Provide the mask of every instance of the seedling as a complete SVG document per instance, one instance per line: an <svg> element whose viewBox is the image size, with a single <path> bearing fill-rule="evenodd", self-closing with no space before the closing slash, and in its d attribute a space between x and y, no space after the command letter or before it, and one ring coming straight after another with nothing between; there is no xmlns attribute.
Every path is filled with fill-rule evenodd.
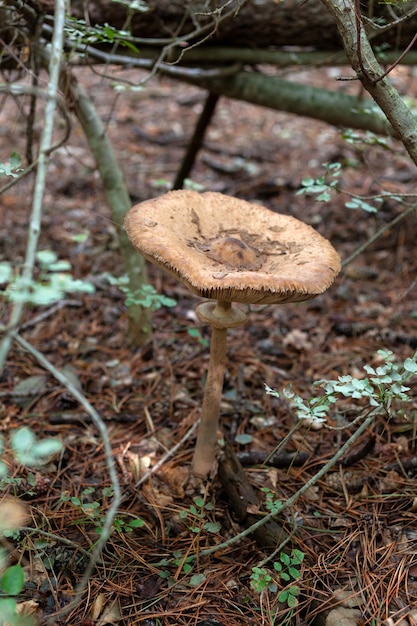
<svg viewBox="0 0 417 626"><path fill-rule="evenodd" d="M282 508L282 501L275 499L275 495L267 486L261 489L265 494L265 508L271 513L277 514Z"/></svg>
<svg viewBox="0 0 417 626"><path fill-rule="evenodd" d="M207 339L203 337L199 329L197 328L188 328L187 331L188 335L193 338L197 340L200 345L204 347L208 347L209 343Z"/></svg>
<svg viewBox="0 0 417 626"><path fill-rule="evenodd" d="M281 582L287 583L300 578L301 574L299 568L304 559L304 553L297 549L293 549L290 554L281 552L278 560L273 563L274 574L263 567L252 567L251 582L250 582L252 589L258 593L262 593L266 591L273 593L277 593ZM288 608L294 608L298 603L299 586L292 585L280 591L277 597L278 601L282 603L287 604Z"/></svg>
<svg viewBox="0 0 417 626"><path fill-rule="evenodd" d="M180 518L184 520L186 519L190 520L190 524L188 527L191 532L199 533L203 530L212 533L218 533L222 525L220 523L206 520L207 513L211 512L214 508L212 503L205 503L203 498L197 496L194 500L194 505L190 505L189 510L182 510L179 515Z"/></svg>
<svg viewBox="0 0 417 626"><path fill-rule="evenodd" d="M95 487L88 487L83 490L79 496L70 496L68 492L61 493L61 501L71 504L74 508L79 510L83 514L82 518L74 520L73 524L87 524L92 523L95 527L95 533L101 534L105 518L102 512L103 505L102 501L104 497L108 497L112 495L112 488L104 488L101 494L102 498L92 499L90 498L95 495ZM116 532L123 533L128 533L144 526L145 524L144 520L137 518L132 519L122 515L117 515L113 522L113 527Z"/></svg>
<svg viewBox="0 0 417 626"><path fill-rule="evenodd" d="M172 307L177 305L176 300L162 294L159 294L153 286L149 284L143 284L137 291L132 291L129 285L129 279L127 274L117 278L106 272L104 276L110 284L118 287L126 296L125 303L127 307L132 306L139 306L154 311L162 307Z"/></svg>
<svg viewBox="0 0 417 626"><path fill-rule="evenodd" d="M0 175L17 178L20 173L24 171L20 164L22 164L20 155L16 152L12 152L9 158L9 163L0 163Z"/></svg>

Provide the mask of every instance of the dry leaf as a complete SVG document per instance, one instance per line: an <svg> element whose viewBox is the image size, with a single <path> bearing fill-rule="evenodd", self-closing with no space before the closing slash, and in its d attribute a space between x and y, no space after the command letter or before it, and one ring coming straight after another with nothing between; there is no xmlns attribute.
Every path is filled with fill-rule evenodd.
<svg viewBox="0 0 417 626"><path fill-rule="evenodd" d="M6 530L13 530L18 528L24 526L28 516L25 505L18 498L4 497L0 502L0 533Z"/></svg>
<svg viewBox="0 0 417 626"><path fill-rule="evenodd" d="M312 349L312 343L308 339L308 333L301 331L298 329L293 329L285 336L282 342L285 347L289 346L294 348L299 351Z"/></svg>
<svg viewBox="0 0 417 626"><path fill-rule="evenodd" d="M354 609L342 607L338 607L332 610L331 610L326 619L325 626L357 626L361 614L358 609Z"/></svg>
<svg viewBox="0 0 417 626"><path fill-rule="evenodd" d="M105 594L98 594L95 599L92 607L91 607L89 616L91 620L96 621L96 626L104 626L107 624L117 624L121 618L121 613L116 601L110 604L109 605Z"/></svg>

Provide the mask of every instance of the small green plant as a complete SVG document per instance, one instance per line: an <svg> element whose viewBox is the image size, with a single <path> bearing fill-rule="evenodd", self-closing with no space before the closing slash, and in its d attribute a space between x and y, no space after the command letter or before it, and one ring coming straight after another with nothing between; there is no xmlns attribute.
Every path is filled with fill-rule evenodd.
<svg viewBox="0 0 417 626"><path fill-rule="evenodd" d="M62 450L62 443L59 439L47 438L39 440L31 429L27 427L23 427L12 431L10 438L10 447L17 462L28 467L35 468L43 465L48 462L49 458ZM8 468L6 464L0 460L0 487L6 483L17 485L18 477L8 479L7 474ZM4 444L4 438L0 434L0 454L3 454Z"/></svg>
<svg viewBox="0 0 417 626"><path fill-rule="evenodd" d="M177 302L175 300L157 292L153 286L149 284L144 284L138 290L134 291L130 289L128 276L126 275L117 278L106 272L104 276L110 284L117 286L126 296L125 303L127 307L137 305L155 311L163 306L168 307L176 306Z"/></svg>
<svg viewBox="0 0 417 626"><path fill-rule="evenodd" d="M330 201L334 192L339 193L344 193L349 196L349 200L345 202L345 207L349 209L360 209L368 213L377 213L379 204L380 206L386 197L399 202L403 202L400 196L389 193L385 193L368 197L364 197L344 192L340 185L340 176L342 172L342 164L338 162L333 163L324 163L325 174L317 178L304 178L301 182L301 186L296 195L307 194L316 196L316 201L326 202Z"/></svg>
<svg viewBox="0 0 417 626"><path fill-rule="evenodd" d="M293 549L290 554L283 552L280 553L279 561L274 562L273 566L275 571L278 572L281 579L286 582L299 579L301 574L299 569L306 555L301 551L297 549Z"/></svg>
<svg viewBox="0 0 417 626"><path fill-rule="evenodd" d="M21 564L15 564L4 569L1 574L0 583L0 589L1 593L0 602L0 625L19 626L33 626L35 622L29 615L25 617L18 613L16 598L24 590L24 572ZM0 555L0 563L6 561L4 553Z"/></svg>
<svg viewBox="0 0 417 626"><path fill-rule="evenodd" d="M63 445L59 439L47 438L39 440L33 431L28 427L22 427L12 432L10 439L11 448L17 461L21 464L27 467L36 468L46 464L52 456L62 451Z"/></svg>
<svg viewBox="0 0 417 626"><path fill-rule="evenodd" d="M273 563L273 572L269 571L264 567L253 567L250 582L252 588L255 592L260 593L267 591L273 593L277 593L282 582L286 583L300 579L300 568L305 556L303 552L294 548L290 554L281 552L278 560ZM285 604L290 608L294 608L298 603L299 586L295 585L290 585L281 590L277 597L278 601Z"/></svg>
<svg viewBox="0 0 417 626"><path fill-rule="evenodd" d="M278 596L278 601L282 603L287 605L289 608L293 608L297 606L298 602L298 597L300 590L297 585L292 585L287 588L282 590Z"/></svg>
<svg viewBox="0 0 417 626"><path fill-rule="evenodd" d="M189 530L194 533L199 533L203 530L212 533L217 533L221 528L221 523L206 520L207 514L212 511L214 507L212 503L205 503L203 498L197 496L194 500L194 505L190 505L189 510L182 510L179 515L181 519L190 521Z"/></svg>
<svg viewBox="0 0 417 626"><path fill-rule="evenodd" d="M261 568L256 566L252 568L252 571L250 583L253 590L257 593L261 593L268 590L273 593L277 593L278 587L273 577L266 568Z"/></svg>
<svg viewBox="0 0 417 626"><path fill-rule="evenodd" d="M301 189L297 191L297 195L306 194L317 195L316 200L324 202L329 202L331 198L331 192L334 190L338 191L339 179L342 169L341 163L337 162L333 163L324 163L323 166L326 171L325 175L316 179L310 178L304 178L301 182Z"/></svg>
<svg viewBox="0 0 417 626"><path fill-rule="evenodd" d="M65 294L77 292L94 293L95 289L92 283L86 280L74 279L71 274L71 264L67 261L58 259L56 254L50 250L43 250L38 252L36 256L40 269L38 279L29 281L24 276L15 274L12 264L8 261L0 263L0 285L6 284L6 288L0 291L0 296L5 297L7 301L22 302L38 306L45 306L61 300Z"/></svg>
<svg viewBox="0 0 417 626"><path fill-rule="evenodd" d="M101 535L105 518L102 511L104 499L112 496L113 492L112 487L104 488L101 492L101 496L97 497L96 491L94 487L88 487L83 489L79 496L72 496L67 492L61 492L60 502L69 503L83 515L72 523L82 525L91 524L94 526L96 534ZM113 530L120 533L128 533L144 526L145 524L144 520L137 518L132 519L126 516L121 515L117 515L113 522Z"/></svg>
<svg viewBox="0 0 417 626"><path fill-rule="evenodd" d="M374 133L370 131L363 132L351 129L345 129L341 134L342 139L344 139L348 144L355 145L377 145L389 150L389 147L386 139L380 137ZM373 115L374 109L372 109L368 112Z"/></svg>
<svg viewBox="0 0 417 626"><path fill-rule="evenodd" d="M409 402L409 398L407 394L410 389L406 384L410 379L417 375L417 352L401 364L396 363L394 354L390 351L384 350L379 350L378 355L384 362L375 368L367 364L363 369L369 375L362 378L356 378L349 375L340 376L337 380L319 380L314 385L323 389L322 395L305 400L293 391L290 385L281 393L292 405L299 419L307 419L317 423L325 422L332 406L337 402L338 398L349 398L362 401L360 409L370 408L375 415L384 414L389 418L393 403ZM266 385L266 393L279 398L280 394Z"/></svg>
<svg viewBox="0 0 417 626"><path fill-rule="evenodd" d="M12 477L5 475L0 478L0 491L14 492L13 493L16 497L18 493L21 496L32 496L36 495L36 491L30 488L36 487L36 482L35 475L30 471L25 478L20 477L18 476ZM21 489L24 485L27 489ZM7 472L7 467L5 471Z"/></svg>
<svg viewBox="0 0 417 626"><path fill-rule="evenodd" d="M152 564L158 571L159 577L168 581L168 585L174 585L177 581L180 571L186 576L185 582L189 587L197 587L207 579L204 573L193 572L196 560L194 556L189 554L185 555L181 550L177 550L172 553L172 558L164 558L157 562ZM192 533L199 534L203 532L212 533L218 533L221 528L221 523L212 521L208 518L214 509L214 505L210 502L205 502L202 497L194 497L194 503L186 510L180 510L179 515L180 519L186 521L188 530Z"/></svg>
<svg viewBox="0 0 417 626"><path fill-rule="evenodd" d="M188 335L193 338L197 340L200 345L204 347L208 347L209 343L207 339L202 336L200 330L197 328L188 328L187 331Z"/></svg>
<svg viewBox="0 0 417 626"><path fill-rule="evenodd" d="M181 572L183 572L187 578L187 584L191 587L196 587L206 580L206 575L202 573L196 573L192 574L193 568L195 564L195 559L191 556L184 556L181 550L177 550L173 552L173 558L164 558L157 562L151 564L156 568L165 568L163 569L158 569L158 576L162 579L167 580L169 586L173 585L177 582L179 567ZM173 567L175 570L175 575L173 575Z"/></svg>
<svg viewBox="0 0 417 626"><path fill-rule="evenodd" d="M261 489L265 494L265 507L269 513L277 514L282 508L282 501L275 499L275 494L269 487L265 487Z"/></svg>
<svg viewBox="0 0 417 626"><path fill-rule="evenodd" d="M85 21L71 16L67 16L67 21L65 27L65 33L68 39L77 46L81 46L99 44L116 44L129 49L135 53L140 52L133 42L130 33L126 31L118 29L107 24L101 26L97 24L93 26Z"/></svg>
<svg viewBox="0 0 417 626"><path fill-rule="evenodd" d="M0 163L0 175L6 176L14 178L17 178L20 172L24 171L21 165L21 159L20 155L16 152L12 152L9 158L9 163Z"/></svg>

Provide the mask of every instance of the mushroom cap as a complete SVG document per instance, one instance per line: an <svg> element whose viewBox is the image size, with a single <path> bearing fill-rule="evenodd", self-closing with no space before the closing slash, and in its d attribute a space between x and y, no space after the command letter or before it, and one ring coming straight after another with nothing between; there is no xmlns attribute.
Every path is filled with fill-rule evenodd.
<svg viewBox="0 0 417 626"><path fill-rule="evenodd" d="M210 299L231 302L266 304L305 301L325 291L333 282L341 267L339 256L330 243L310 226L293 217L276 213L262 206L215 192L200 193L188 190L177 190L136 205L129 210L125 218L125 226L129 239L143 256L178 278L196 295Z"/></svg>

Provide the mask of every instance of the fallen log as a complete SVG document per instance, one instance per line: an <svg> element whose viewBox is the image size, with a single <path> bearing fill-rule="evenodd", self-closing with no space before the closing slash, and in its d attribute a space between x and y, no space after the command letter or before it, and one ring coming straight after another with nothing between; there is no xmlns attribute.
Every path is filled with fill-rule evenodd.
<svg viewBox="0 0 417 626"><path fill-rule="evenodd" d="M122 3L105 0L71 0L71 14L79 18L86 19L93 25L107 23L120 29L130 28L133 35L142 39L144 43L150 39L159 39L160 43L191 35L189 42L194 43L208 37L207 43L258 48L290 46L311 47L322 50L342 47L333 17L320 0L284 0L280 2L273 0L204 0L149 0L135 3L142 6L143 11L132 11ZM371 18L377 17L381 23L394 20L395 16L406 15L416 5L414 0L392 6L382 3L360 2L363 14ZM375 38L377 44L393 44L400 47L408 44L416 29L416 18L403 23Z"/></svg>

